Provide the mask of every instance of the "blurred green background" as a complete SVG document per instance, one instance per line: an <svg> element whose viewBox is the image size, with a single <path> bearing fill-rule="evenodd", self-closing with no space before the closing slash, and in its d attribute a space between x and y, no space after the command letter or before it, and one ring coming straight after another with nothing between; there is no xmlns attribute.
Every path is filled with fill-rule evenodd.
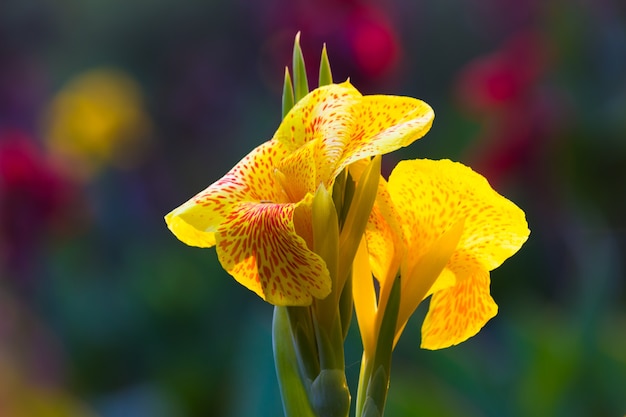
<svg viewBox="0 0 626 417"><path fill-rule="evenodd" d="M0 417L78 416L121 417L282 416L271 350L271 307L237 284L220 267L213 250L183 246L165 227L163 215L221 176L252 148L271 137L280 120L280 88L296 31L301 30L305 59L314 69L323 43L327 44L336 82L349 78L364 93L400 94L421 98L435 108L436 122L427 137L383 159L387 173L399 159L421 157L458 159L486 175L495 188L525 209L532 233L522 250L492 274L492 293L501 310L478 335L460 346L436 352L419 350L419 328L426 309L420 306L395 351L387 416L621 416L626 415L626 81L626 3L621 1L529 0L366 1L362 0L231 1L193 0L5 0L0 3ZM347 372L354 389L359 369L361 343L354 328L347 346Z"/></svg>

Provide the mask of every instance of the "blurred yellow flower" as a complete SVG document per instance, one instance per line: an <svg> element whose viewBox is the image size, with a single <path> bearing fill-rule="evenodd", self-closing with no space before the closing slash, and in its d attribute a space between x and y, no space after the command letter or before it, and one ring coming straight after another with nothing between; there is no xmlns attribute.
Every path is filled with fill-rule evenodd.
<svg viewBox="0 0 626 417"><path fill-rule="evenodd" d="M69 81L50 103L44 121L45 137L51 151L65 162L65 166L76 176L81 179L88 179L109 163L122 168L133 164L142 150L151 128L151 123L145 110L141 91L139 86L130 76L119 70L99 68L84 73Z"/></svg>
<svg viewBox="0 0 626 417"><path fill-rule="evenodd" d="M272 139L256 148L222 178L170 213L165 218L169 228L179 239L190 245L205 247L217 246L217 254L222 265L236 280L268 302L277 305L309 305L313 298L325 298L331 292L331 278L322 257L312 251L311 206L316 189L321 185L330 190L339 173L354 162L375 155L387 153L409 144L425 134L430 127L434 116L431 108L422 101L407 97L385 96L363 96L348 82L332 84L314 90L297 103L286 116Z"/></svg>
<svg viewBox="0 0 626 417"><path fill-rule="evenodd" d="M10 417L95 417L95 415L88 407L66 392L56 388L36 384L27 380L22 374L17 372L12 364L0 358L0 415Z"/></svg>
<svg viewBox="0 0 626 417"><path fill-rule="evenodd" d="M58 353L55 348L56 337L32 310L29 305L25 304L11 293L0 288L0 309L3 313L0 317L0 416L5 417L96 417L93 411L68 390L62 380L61 374L55 371L60 370ZM45 358L43 364L39 359Z"/></svg>
<svg viewBox="0 0 626 417"><path fill-rule="evenodd" d="M393 171L387 184L382 179L377 201L371 215L366 235L371 271L362 266L355 270L354 295L356 308L366 350L372 349L380 321L380 314L398 270L401 276L401 295L396 336L396 342L409 318L422 300L431 295L430 307L422 327L422 348L439 349L457 344L476 334L497 312L497 306L490 295L490 271L496 268L516 252L528 238L529 232L524 212L511 202L492 189L485 178L464 165L447 160L411 160L400 162ZM377 306L371 276L372 272L380 284L380 298ZM363 250L357 260L363 260Z"/></svg>

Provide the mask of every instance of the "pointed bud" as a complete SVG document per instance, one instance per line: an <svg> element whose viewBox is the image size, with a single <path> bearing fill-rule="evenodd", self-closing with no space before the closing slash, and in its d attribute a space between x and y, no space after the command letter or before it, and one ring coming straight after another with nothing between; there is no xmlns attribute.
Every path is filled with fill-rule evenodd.
<svg viewBox="0 0 626 417"><path fill-rule="evenodd" d="M288 113L294 105L294 94L293 87L291 79L288 68L286 66L285 70L285 74L283 87L282 100L282 116L283 120Z"/></svg>
<svg viewBox="0 0 626 417"><path fill-rule="evenodd" d="M295 101L296 103L306 95L309 91L306 68L302 51L300 45L300 31L296 35L294 42L293 55L293 77L295 92Z"/></svg>
<svg viewBox="0 0 626 417"><path fill-rule="evenodd" d="M311 401L314 409L318 416L331 417L344 417L348 416L350 405L350 395L345 374L342 370L332 369L324 369L311 385Z"/></svg>
<svg viewBox="0 0 626 417"><path fill-rule="evenodd" d="M319 73L319 87L333 83L331 70L329 61L327 53L326 44L324 44L321 55Z"/></svg>

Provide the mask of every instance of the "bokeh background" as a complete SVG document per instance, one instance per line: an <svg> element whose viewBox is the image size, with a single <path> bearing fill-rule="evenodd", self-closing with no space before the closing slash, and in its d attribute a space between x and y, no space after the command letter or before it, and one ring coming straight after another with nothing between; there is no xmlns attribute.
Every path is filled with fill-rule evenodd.
<svg viewBox="0 0 626 417"><path fill-rule="evenodd" d="M293 37L301 29L305 59L315 68L323 41L327 43L335 80L350 79L364 93L402 94L422 98L434 107L437 117L427 137L383 160L387 173L397 160L416 157L449 158L467 163L488 177L495 188L524 208L533 234L520 252L492 274L492 292L501 310L479 335L457 347L435 352L419 350L419 327L426 310L420 307L396 349L387 416L550 416L622 416L626 414L626 4L618 0L415 0L268 0L261 2L238 0L3 0L0 4L0 417L131 417L282 416L271 350L271 308L222 272L213 249L190 248L177 241L164 226L163 215L224 174L250 149L271 137L280 120L280 90L284 66L289 64ZM347 351L347 371L354 390L362 348L356 331L350 333Z"/></svg>

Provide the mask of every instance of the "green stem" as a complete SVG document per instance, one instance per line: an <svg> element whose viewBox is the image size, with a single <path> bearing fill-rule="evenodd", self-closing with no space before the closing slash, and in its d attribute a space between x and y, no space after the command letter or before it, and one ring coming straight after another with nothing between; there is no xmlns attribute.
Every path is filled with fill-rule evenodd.
<svg viewBox="0 0 626 417"><path fill-rule="evenodd" d="M319 355L315 333L315 326L311 307L298 307L293 306L286 307L288 315L291 333L293 340L294 347L302 375L309 380L313 380L320 373L320 366Z"/></svg>
<svg viewBox="0 0 626 417"><path fill-rule="evenodd" d="M318 417L313 411L307 394L308 388L303 381L299 371L298 358L294 345L287 308L283 307L275 307L273 321L273 343L274 357L277 375L281 396L286 417Z"/></svg>
<svg viewBox="0 0 626 417"><path fill-rule="evenodd" d="M365 402L368 383L371 377L373 363L372 358L368 357L364 351L362 358L361 366L358 385L357 392L356 402L355 417L359 417L362 416L363 408Z"/></svg>

